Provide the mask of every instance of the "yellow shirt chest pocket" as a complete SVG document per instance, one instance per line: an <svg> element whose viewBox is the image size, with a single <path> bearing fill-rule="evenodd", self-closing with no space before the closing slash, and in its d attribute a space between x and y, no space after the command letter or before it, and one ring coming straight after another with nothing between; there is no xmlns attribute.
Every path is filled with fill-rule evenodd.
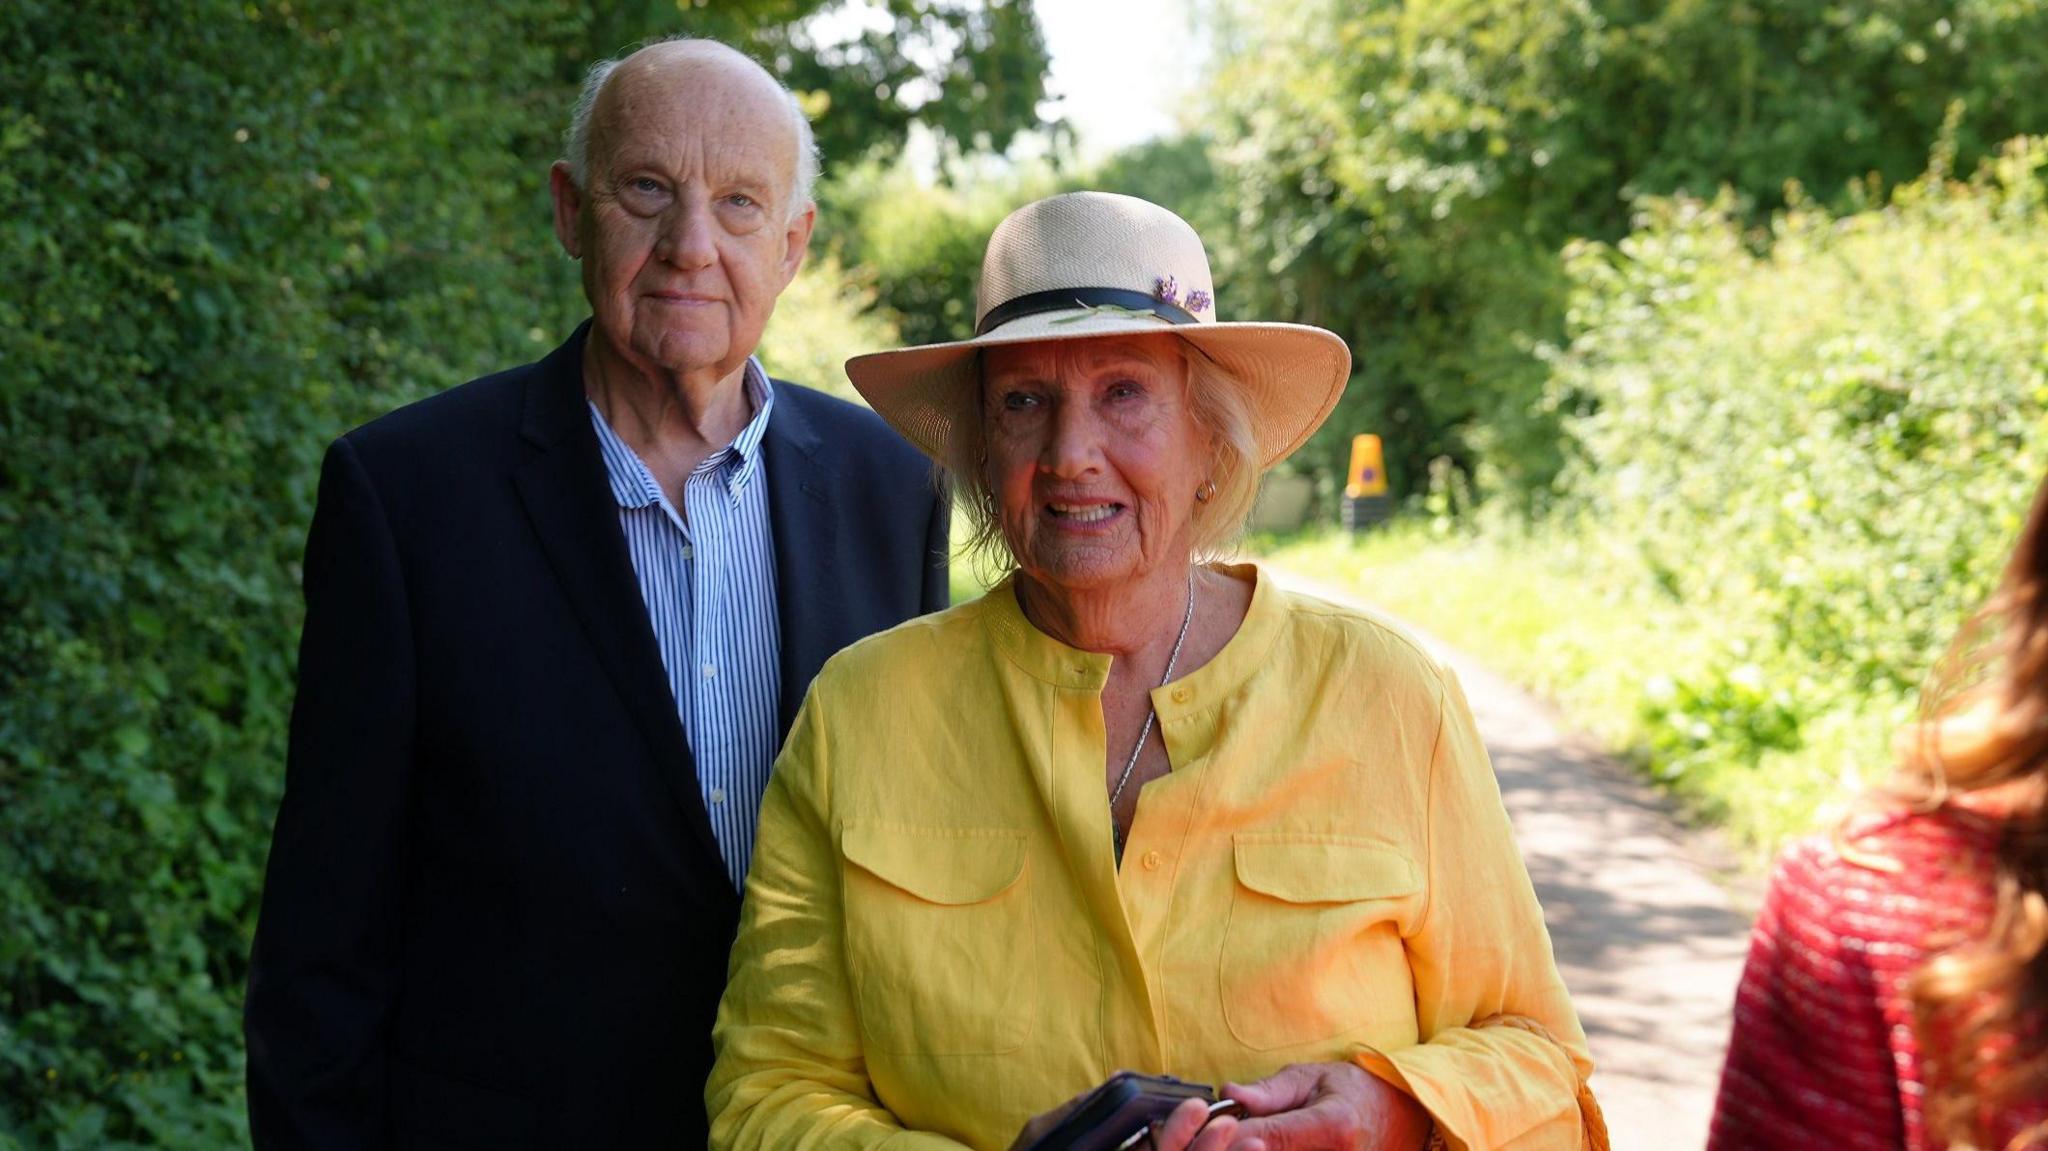
<svg viewBox="0 0 2048 1151"><path fill-rule="evenodd" d="M1038 994L1031 953L1035 935L1026 872L1026 832L1003 829L932 828L887 824L846 824L841 834L847 963L864 1040L878 1051L922 1055L1002 1054L1018 1050L1028 1038Z"/></svg>
<svg viewBox="0 0 2048 1151"><path fill-rule="evenodd" d="M1419 901L1422 886L1418 867L1405 853L1382 841L1310 834L1248 833L1233 837L1234 880L1219 972L1224 1019L1234 1037L1250 1049L1265 1051L1316 1043L1363 1030L1373 1042L1412 1041L1415 1027L1413 979L1401 933L1401 920Z"/></svg>

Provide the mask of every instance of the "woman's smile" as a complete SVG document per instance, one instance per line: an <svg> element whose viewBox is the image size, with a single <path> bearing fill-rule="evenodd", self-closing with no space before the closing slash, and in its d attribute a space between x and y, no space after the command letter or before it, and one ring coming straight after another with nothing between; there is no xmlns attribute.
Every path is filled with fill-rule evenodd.
<svg viewBox="0 0 2048 1151"><path fill-rule="evenodd" d="M1124 504L1111 502L1081 503L1052 502L1044 505L1048 516L1060 527L1070 530L1081 530L1106 526L1112 521L1121 517L1127 509Z"/></svg>

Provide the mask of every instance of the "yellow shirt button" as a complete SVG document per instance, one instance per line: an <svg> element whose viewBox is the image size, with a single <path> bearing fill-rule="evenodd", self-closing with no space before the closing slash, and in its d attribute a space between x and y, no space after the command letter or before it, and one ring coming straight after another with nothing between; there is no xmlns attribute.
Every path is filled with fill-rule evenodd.
<svg viewBox="0 0 2048 1151"><path fill-rule="evenodd" d="M1160 852L1153 850L1146 853L1142 859L1142 865L1147 870L1157 870L1163 862L1163 858Z"/></svg>
<svg viewBox="0 0 2048 1151"><path fill-rule="evenodd" d="M1173 701L1179 703L1184 703L1190 698L1191 692L1189 688L1185 687L1176 687L1171 694Z"/></svg>

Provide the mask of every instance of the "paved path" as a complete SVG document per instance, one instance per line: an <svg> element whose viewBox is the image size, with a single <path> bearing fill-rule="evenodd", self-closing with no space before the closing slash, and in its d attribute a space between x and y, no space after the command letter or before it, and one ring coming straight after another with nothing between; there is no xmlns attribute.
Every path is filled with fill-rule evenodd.
<svg viewBox="0 0 2048 1151"><path fill-rule="evenodd" d="M1662 800L1628 769L1564 730L1548 708L1454 649L1416 630L1426 646L1457 671L1493 758L1498 779L1550 928L1560 968L1584 1023L1598 1068L1592 1081L1608 1118L1614 1151L1696 1151L1704 1146L1734 989L1747 944L1753 889L1735 879L1730 860L1712 837L1683 827ZM1346 599L1341 592L1278 572L1281 582L1334 601Z"/></svg>

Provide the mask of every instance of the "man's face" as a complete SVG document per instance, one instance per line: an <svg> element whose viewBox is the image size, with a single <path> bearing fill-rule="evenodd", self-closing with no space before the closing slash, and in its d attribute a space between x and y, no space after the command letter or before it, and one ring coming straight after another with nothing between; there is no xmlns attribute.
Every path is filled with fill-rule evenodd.
<svg viewBox="0 0 2048 1151"><path fill-rule="evenodd" d="M587 186L578 191L561 164L553 178L558 234L571 255L581 259L583 285L595 318L593 333L621 358L648 372L726 377L755 350L776 300L800 267L815 215L809 207L793 215L790 202L799 146L791 109L771 79L734 53L671 45L642 50L611 75L591 116Z"/></svg>

